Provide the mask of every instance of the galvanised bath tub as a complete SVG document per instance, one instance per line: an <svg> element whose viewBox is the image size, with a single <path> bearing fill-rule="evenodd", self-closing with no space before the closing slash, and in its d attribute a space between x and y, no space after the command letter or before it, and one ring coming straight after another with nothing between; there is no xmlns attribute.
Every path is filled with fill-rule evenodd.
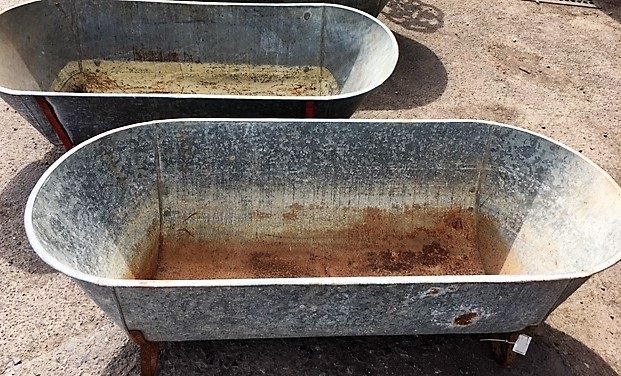
<svg viewBox="0 0 621 376"><path fill-rule="evenodd" d="M359 10L339 5L305 3L295 4L217 3L177 1L155 1L41 0L20 5L0 13L0 97L15 109L50 141L68 148L105 131L138 122L179 117L215 117L346 118L351 116L366 94L381 85L393 73L398 57L398 46L391 31L375 18Z"/></svg>
<svg viewBox="0 0 621 376"><path fill-rule="evenodd" d="M408 334L491 333L514 332L540 323L590 276L615 264L621 257L621 189L605 172L579 154L543 136L511 126L479 121L373 121L217 120L191 119L144 123L106 132L76 147L55 162L41 178L30 196L25 215L26 231L33 248L45 262L74 279L111 318L143 346L145 370L154 369L157 357L155 342L243 338Z"/></svg>

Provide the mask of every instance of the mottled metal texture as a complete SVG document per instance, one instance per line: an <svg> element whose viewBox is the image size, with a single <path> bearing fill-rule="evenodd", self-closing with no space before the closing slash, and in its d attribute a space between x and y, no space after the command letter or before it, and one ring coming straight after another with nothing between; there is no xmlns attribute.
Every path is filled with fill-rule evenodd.
<svg viewBox="0 0 621 376"><path fill-rule="evenodd" d="M351 116L365 95L383 83L393 71L398 57L398 48L395 38L388 28L376 19L361 11L339 5L319 4L247 4L173 1L147 1L43 0L21 5L0 13L0 94L52 142L59 143L47 120L31 105L33 96L42 96L50 103L72 142L76 144L105 131L137 122L180 117L309 117L307 107L309 100L316 108L312 116L323 118L345 118ZM49 87L67 62L89 59L113 60L168 61L234 64L264 64L294 66L315 65L332 71L341 91L335 95L307 96L273 96L174 94L84 93L52 92Z"/></svg>
<svg viewBox="0 0 621 376"><path fill-rule="evenodd" d="M535 137L528 133L517 133L507 128L500 128L491 133L488 159L483 163L487 166L480 190L480 210L498 219L506 242L524 251L516 254L520 264L534 273L547 273L551 270L587 271L591 266L584 260L609 259L618 253L621 242L619 231L614 231L614 226L621 227L621 207L618 201L618 186L609 184L610 177L604 174L597 174L591 164L586 163L572 151L545 138ZM579 254L568 256L568 248L582 248ZM608 222L602 223L604 217Z"/></svg>
<svg viewBox="0 0 621 376"><path fill-rule="evenodd" d="M67 163L47 180L55 189L42 191L38 202L46 202L47 211L37 212L39 219L35 225L36 231L45 239L53 239L54 246L62 251L54 256L64 264L94 275L104 275L121 279L138 259L135 253L151 233L159 231L159 209L157 183L157 172L153 167L155 163L155 147L150 129L138 129L130 135L116 134L111 136L116 142L90 144L81 156L83 163ZM127 159L125 153L132 154L132 163Z"/></svg>
<svg viewBox="0 0 621 376"><path fill-rule="evenodd" d="M362 11L368 13L373 16L378 16L379 14L386 5L388 0L332 0L324 2L326 3L343 5L346 6L361 10ZM293 2L298 3L310 3L315 2L310 0L294 0L296 1L280 0L273 1L267 0L261 0L257 1L253 0L247 1L232 1L230 2L242 3L246 2L259 3L289 3ZM204 1L202 0L196 0L199 1Z"/></svg>
<svg viewBox="0 0 621 376"><path fill-rule="evenodd" d="M488 122L458 121L321 121L189 120L148 123L124 128L97 137L68 152L45 173L30 196L25 215L27 236L39 256L53 267L78 280L101 307L130 331L139 329L150 341L348 335L513 332L539 323L590 276L614 264L621 258L621 188L601 169L577 153L542 136L521 129ZM510 246L509 255L488 256L519 259L521 269L515 274L365 277L283 278L199 280L148 280L121 278L133 272L130 260L147 256L138 254L149 235L173 236L181 225L196 236L236 236L242 239L262 230L247 213L257 210L277 212L295 203L323 205L330 208L390 208L401 205L469 208L478 215L492 214L499 220L502 236Z"/></svg>
<svg viewBox="0 0 621 376"><path fill-rule="evenodd" d="M153 341L330 336L484 333L511 332L540 323L551 307L554 298L560 294L566 281L549 282L503 283L413 283L380 285L372 283L348 284L322 284L282 285L277 282L261 286L162 288L119 288L119 299L123 303L127 328L140 328L148 339Z"/></svg>
<svg viewBox="0 0 621 376"><path fill-rule="evenodd" d="M176 127L157 127L157 138L160 146L162 222L162 236L167 237L176 234L180 223L198 238L227 236L219 223L234 223L237 236L252 236L257 230L256 222L247 214L253 212L275 213L285 212L290 204L358 208L374 207L390 209L395 205L419 205L425 207L475 207L475 195L469 191L477 185L477 165L481 157L477 150L484 149L487 130L474 124L464 125L463 132L469 135L469 144L458 143L452 134L446 132L445 124L437 123L421 127L396 124L352 123L350 131L340 123L331 124L301 123L275 123L264 129L264 123L244 122L221 122L218 126L186 125L183 133ZM196 209L207 205L215 212L196 215L186 220ZM282 225L281 221L272 224L276 233ZM433 143L420 142L433 139Z"/></svg>

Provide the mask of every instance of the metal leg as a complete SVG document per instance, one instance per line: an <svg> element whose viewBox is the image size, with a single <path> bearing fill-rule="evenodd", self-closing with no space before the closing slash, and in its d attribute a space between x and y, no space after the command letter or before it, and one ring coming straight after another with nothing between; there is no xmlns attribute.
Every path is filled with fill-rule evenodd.
<svg viewBox="0 0 621 376"><path fill-rule="evenodd" d="M513 365L518 361L519 357L518 355L525 355L531 342L532 337L526 333L532 333L535 326L529 327L517 332L495 335L496 338L491 338L481 339L481 341L490 341L492 353L496 361L503 366L508 367Z"/></svg>
<svg viewBox="0 0 621 376"><path fill-rule="evenodd" d="M495 360L502 366L509 367L513 365L517 362L519 355L512 351L512 345L508 343L509 342L515 342L519 335L523 332L516 332L512 333L499 335L496 337L502 338L502 340L506 340L507 342L501 342L490 342L492 353Z"/></svg>
<svg viewBox="0 0 621 376"><path fill-rule="evenodd" d="M154 376L158 373L159 359L159 353L160 347L159 343L146 340L141 331L129 331L129 337L140 347L141 369L141 376Z"/></svg>

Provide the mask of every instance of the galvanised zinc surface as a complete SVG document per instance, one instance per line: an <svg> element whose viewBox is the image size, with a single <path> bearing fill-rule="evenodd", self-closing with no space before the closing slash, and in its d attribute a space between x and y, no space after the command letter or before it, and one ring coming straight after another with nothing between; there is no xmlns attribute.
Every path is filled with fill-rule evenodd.
<svg viewBox="0 0 621 376"><path fill-rule="evenodd" d="M130 136L121 133L112 135L108 142L92 143L81 149L80 157L62 164L46 181L47 189L41 190L35 202L36 209L34 225L41 238L53 243L56 258L66 265L93 275L107 275L119 279L125 274L135 258L134 248L153 226L159 227L159 209L157 189L157 172L154 168L156 156L152 133L147 127L131 132Z"/></svg>
<svg viewBox="0 0 621 376"><path fill-rule="evenodd" d="M236 4L196 2L148 1L43 0L21 5L0 13L0 91L10 104L52 142L59 143L51 127L36 107L28 106L36 96L45 98L75 145L105 131L138 122L179 117L265 117L294 118L298 117L343 118L351 116L365 95L381 84L392 74L398 58L398 46L391 31L375 18L357 10L338 5L306 3L298 4ZM151 61L155 60L211 63L302 66L319 66L331 70L341 90L338 95L290 96L94 93L61 93L49 91L50 85L68 62L85 59Z"/></svg>
<svg viewBox="0 0 621 376"><path fill-rule="evenodd" d="M571 150L528 131L487 122L426 121L420 122L378 121L334 121L181 120L151 123L130 127L97 138L68 153L49 169L34 189L26 210L27 233L34 248L47 263L79 280L96 302L127 330L141 330L150 340L188 340L193 339L376 334L508 332L539 323L591 275L617 262L621 256L621 189L601 169ZM154 227L166 236L180 221L199 232L202 224L187 219L198 206L217 201L223 204L217 218L245 229L248 211L258 206L289 205L296 199L306 203L329 199L332 204L389 208L396 204L473 207L476 212L490 213L501 219L502 234L522 264L520 275L251 279L174 281L122 280L137 252L127 240ZM545 238L532 233L535 226ZM94 208L99 201L106 210ZM56 231L60 226L72 231Z"/></svg>
<svg viewBox="0 0 621 376"><path fill-rule="evenodd" d="M117 288L118 297L128 330L141 330L148 340L155 341L250 338L368 335L440 334L513 332L542 322L551 310L567 285L567 281L513 283L455 283L437 284L423 283L379 285L375 284L334 285L311 284L307 285L278 285L222 287L131 288Z"/></svg>
<svg viewBox="0 0 621 376"><path fill-rule="evenodd" d="M352 123L345 126L328 123L289 123L285 121L268 125L254 122L223 122L210 124L188 123L181 125L156 127L160 156L160 173L163 235L174 235L179 223L195 235L203 233L209 223L234 223L237 231L254 231L254 222L248 216L249 211L269 212L285 203L295 203L308 206L313 204L364 209L370 207L389 209L396 205L419 205L425 207L474 207L477 170L489 130L476 124L464 124L452 130L470 141L466 144L440 124L385 124L380 127L373 123ZM191 216L197 209L208 205L229 207L233 210L217 210L217 216Z"/></svg>
<svg viewBox="0 0 621 376"><path fill-rule="evenodd" d="M621 228L621 209L618 186L610 183L611 178L577 156L575 152L541 137L507 128L496 127L491 130L489 158L482 181L479 200L481 212L490 214L497 219L503 231L505 242L519 248L532 250L517 253L520 264L531 273L546 273L552 270L566 270L587 271L595 258L608 259L618 253L621 246L621 233L613 228ZM573 252L567 249L582 250Z"/></svg>
<svg viewBox="0 0 621 376"><path fill-rule="evenodd" d="M346 6L358 9L368 13L373 16L378 16L379 14L386 5L389 0L335 0L331 1L327 1L327 3L337 4ZM231 2L244 3L242 2L265 3L289 3L293 2L298 3L311 3L315 1L303 0L302 1L298 0L294 1L282 0L271 1L267 0L261 0L259 1L229 1ZM203 0L197 0L200 1L205 1Z"/></svg>

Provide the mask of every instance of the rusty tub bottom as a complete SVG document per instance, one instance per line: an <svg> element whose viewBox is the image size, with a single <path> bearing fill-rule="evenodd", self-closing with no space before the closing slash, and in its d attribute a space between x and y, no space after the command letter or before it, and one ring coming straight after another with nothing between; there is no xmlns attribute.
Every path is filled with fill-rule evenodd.
<svg viewBox="0 0 621 376"><path fill-rule="evenodd" d="M145 247L152 248L137 254L152 256L135 264L127 278L173 280L297 277L324 277L446 275L515 274L520 270L516 261L508 258L509 248L500 238L494 220L485 216L475 216L472 210L458 208L442 209L407 207L390 210L374 208L357 209L347 208L332 210L325 206L313 205L306 206L294 203L283 213L252 212L248 213L256 227L256 236L245 239L236 234L234 228L212 237L204 234L208 229L181 223L171 235L155 241L156 233L146 237ZM195 212L187 219L200 221L206 213ZM268 231L271 225L282 221L279 231Z"/></svg>
<svg viewBox="0 0 621 376"><path fill-rule="evenodd" d="M219 95L316 96L335 95L341 93L336 80L327 68L316 66L254 65L248 64L225 64L184 62L89 60L82 60L68 63L59 73L57 78L52 84L51 91L83 93L166 93Z"/></svg>

